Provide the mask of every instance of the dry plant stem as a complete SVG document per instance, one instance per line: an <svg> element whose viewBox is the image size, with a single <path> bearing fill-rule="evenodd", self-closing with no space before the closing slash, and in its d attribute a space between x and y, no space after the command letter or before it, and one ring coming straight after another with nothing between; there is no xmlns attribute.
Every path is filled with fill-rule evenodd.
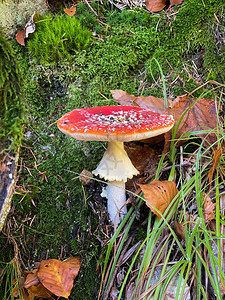
<svg viewBox="0 0 225 300"><path fill-rule="evenodd" d="M123 258L133 238L133 235L131 235L128 240L126 244L123 248L123 251L121 253L120 258L119 258L115 268L113 274L111 278L111 280L107 289L104 296L104 299L108 299L108 297L114 282L118 269L120 266L123 260Z"/></svg>
<svg viewBox="0 0 225 300"><path fill-rule="evenodd" d="M93 8L91 6L87 0L84 0L84 1L95 15L96 15L97 18L99 18L98 14L97 14Z"/></svg>

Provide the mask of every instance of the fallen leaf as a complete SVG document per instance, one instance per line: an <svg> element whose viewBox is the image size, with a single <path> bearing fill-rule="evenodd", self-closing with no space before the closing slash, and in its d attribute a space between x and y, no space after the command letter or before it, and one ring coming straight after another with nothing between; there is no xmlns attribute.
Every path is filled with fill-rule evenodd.
<svg viewBox="0 0 225 300"><path fill-rule="evenodd" d="M217 126L217 114L218 116L216 104L214 99L201 98L190 108L184 116L180 124L176 134L176 139L179 139L185 133L196 131L205 130L215 130ZM174 116L175 122L177 122L185 111L194 103L195 99L189 98L188 94L176 98L173 102L168 109L166 109L164 113L171 114ZM217 141L217 136L213 133L197 133L196 135L202 138L206 138L210 145ZM184 138L181 143L186 142Z"/></svg>
<svg viewBox="0 0 225 300"><path fill-rule="evenodd" d="M30 17L30 19L26 24L23 30L18 31L16 35L16 39L18 43L24 46L25 46L25 38L27 38L29 34L34 32L35 30L35 20L39 14L35 13Z"/></svg>
<svg viewBox="0 0 225 300"><path fill-rule="evenodd" d="M135 101L137 97L133 95L129 95L126 91L120 90L110 90L111 93L114 99L115 100L121 105L125 105L136 106L134 102Z"/></svg>
<svg viewBox="0 0 225 300"><path fill-rule="evenodd" d="M68 298L71 292L71 290L73 286L73 281L77 274L79 270L80 266L81 265L77 263L73 265L72 263L62 262L58 260L54 259L49 259L47 260L43 260L41 263L37 274L40 281L43 285L46 288L51 292L57 296L61 297Z"/></svg>
<svg viewBox="0 0 225 300"><path fill-rule="evenodd" d="M181 4L183 1L184 0L170 0L170 5L172 6Z"/></svg>
<svg viewBox="0 0 225 300"><path fill-rule="evenodd" d="M79 180L83 185L87 185L92 179L93 178L93 174L90 172L84 169L80 174L79 176Z"/></svg>
<svg viewBox="0 0 225 300"><path fill-rule="evenodd" d="M146 3L146 9L150 11L151 12L158 12L162 10L166 5L169 2L166 0L146 0L145 5Z"/></svg>
<svg viewBox="0 0 225 300"><path fill-rule="evenodd" d="M147 206L157 215L158 219L161 219L161 214L163 214L178 192L178 190L175 183L171 181L162 181L154 180L149 184L139 184L144 194L145 201ZM158 211L155 210L157 209Z"/></svg>
<svg viewBox="0 0 225 300"><path fill-rule="evenodd" d="M182 240L185 240L185 228L184 224L178 223L180 222L175 222L175 228L174 230L176 234L178 237L179 238Z"/></svg>
<svg viewBox="0 0 225 300"><path fill-rule="evenodd" d="M16 33L16 38L17 42L23 46L25 46L25 43L26 33L24 29L19 31Z"/></svg>
<svg viewBox="0 0 225 300"><path fill-rule="evenodd" d="M38 269L36 269L34 270L28 274L27 275L26 279L24 283L24 287L27 288L28 288L34 285L38 285L40 282L38 276L37 278L37 273Z"/></svg>
<svg viewBox="0 0 225 300"><path fill-rule="evenodd" d="M121 105L125 105L138 106L147 109L149 109L155 112L159 113L163 113L165 110L165 103L164 98L159 98L152 96L139 96L137 97L133 95L131 95L126 92L122 90L111 90L111 93L114 99ZM168 99L168 102L171 106L172 101Z"/></svg>
<svg viewBox="0 0 225 300"><path fill-rule="evenodd" d="M79 256L74 256L76 257L71 257L63 261L69 264L71 264L72 270L73 268L73 273L75 277L77 276L81 265L81 257Z"/></svg>
<svg viewBox="0 0 225 300"><path fill-rule="evenodd" d="M39 298L43 299L42 298L46 299L50 299L53 294L40 283L38 285L34 285L29 287L28 289L27 287L27 290L29 294L29 299L35 299L33 298L41 299Z"/></svg>
<svg viewBox="0 0 225 300"><path fill-rule="evenodd" d="M223 148L219 147L213 152L213 164L210 170L209 171L208 176L209 184L208 191L212 190L211 189L211 184L214 172L218 165L220 158L222 154L222 149Z"/></svg>
<svg viewBox="0 0 225 300"><path fill-rule="evenodd" d="M76 7L74 6L70 8L65 8L64 11L67 15L71 16L75 16L74 15L76 12Z"/></svg>
<svg viewBox="0 0 225 300"><path fill-rule="evenodd" d="M127 143L129 144L125 144L125 149L128 155L136 169L138 170L141 175L144 174L155 174L157 169L158 161L156 154L155 156L155 151L147 145L146 144L142 145L141 145L134 143Z"/></svg>
<svg viewBox="0 0 225 300"><path fill-rule="evenodd" d="M204 201L203 208L204 208L203 215L204 219L206 223L209 222L209 221L214 219L215 215L214 210L216 205L217 204L212 202L210 197L208 196L207 195Z"/></svg>

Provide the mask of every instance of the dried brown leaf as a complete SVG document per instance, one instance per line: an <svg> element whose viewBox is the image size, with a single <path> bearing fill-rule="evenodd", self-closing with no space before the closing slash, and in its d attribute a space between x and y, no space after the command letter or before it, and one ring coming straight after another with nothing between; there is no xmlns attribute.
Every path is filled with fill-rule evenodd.
<svg viewBox="0 0 225 300"><path fill-rule="evenodd" d="M222 149L223 148L219 147L213 152L213 164L210 170L209 171L208 176L209 184L208 191L212 190L211 189L211 184L214 172L217 167L220 160L220 158L222 154Z"/></svg>
<svg viewBox="0 0 225 300"><path fill-rule="evenodd" d="M185 240L185 228L184 224L178 223L180 222L175 222L175 228L174 230L176 234L181 240Z"/></svg>
<svg viewBox="0 0 225 300"><path fill-rule="evenodd" d="M26 24L23 30L17 32L16 37L17 42L22 45L25 46L25 38L27 38L29 34L34 32L35 30L35 19L36 19L38 15L39 14L35 13L30 17L30 19Z"/></svg>
<svg viewBox="0 0 225 300"><path fill-rule="evenodd" d="M129 143L125 145L125 149L128 155L136 169L138 170L140 174L155 174L157 168L158 162L157 156L155 154L154 150L147 145L141 145L133 143Z"/></svg>
<svg viewBox="0 0 225 300"><path fill-rule="evenodd" d="M112 95L115 100L121 105L125 105L138 106L147 109L149 109L155 112L159 113L163 113L165 109L165 103L163 98L159 98L152 96L139 96L137 97L133 95L131 95L126 92L122 90L111 90ZM173 103L171 102L173 101L169 100L169 104Z"/></svg>
<svg viewBox="0 0 225 300"><path fill-rule="evenodd" d="M170 0L170 5L173 6L177 4L178 5L182 3L184 1L182 0Z"/></svg>
<svg viewBox="0 0 225 300"><path fill-rule="evenodd" d="M163 181L153 180L149 185L145 184L139 184L144 194L144 199L145 197L146 204L152 211L154 213L157 215L158 219L162 219L161 218L160 212L162 215L163 214L178 192L177 188L175 183L171 181ZM156 208L158 211L154 210ZM160 213L158 213L159 210Z"/></svg>
<svg viewBox="0 0 225 300"><path fill-rule="evenodd" d="M147 9L151 12L158 12L162 10L166 5L169 2L166 0L146 0L146 9Z"/></svg>
<svg viewBox="0 0 225 300"><path fill-rule="evenodd" d="M16 33L16 38L17 42L23 46L25 46L25 43L26 33L24 29L19 31Z"/></svg>
<svg viewBox="0 0 225 300"><path fill-rule="evenodd" d="M90 172L84 169L80 174L79 177L80 182L84 185L86 185L92 180L93 176L94 175Z"/></svg>
<svg viewBox="0 0 225 300"><path fill-rule="evenodd" d="M214 211L216 204L217 203L213 203L210 197L208 196L207 195L204 201L204 205L203 206L204 210L203 214L205 223L206 222L210 222L209 221L214 219L215 215Z"/></svg>
<svg viewBox="0 0 225 300"><path fill-rule="evenodd" d="M180 124L175 138L178 139L185 133L194 131L207 130L212 130L216 129L217 125L217 108L214 99L201 98L192 106L184 116ZM175 122L177 122L185 111L194 103L195 99L189 98L188 94L176 98L168 109L166 109L165 113L174 115ZM215 133L206 134L208 133L199 133L196 135L203 138L207 137L206 138L209 144L213 144L217 139Z"/></svg>
<svg viewBox="0 0 225 300"><path fill-rule="evenodd" d="M29 294L29 300L32 299L42 299L42 298L46 299L50 299L52 294L49 290L44 287L40 282L38 285L34 285L29 287L28 289L27 287L27 290Z"/></svg>

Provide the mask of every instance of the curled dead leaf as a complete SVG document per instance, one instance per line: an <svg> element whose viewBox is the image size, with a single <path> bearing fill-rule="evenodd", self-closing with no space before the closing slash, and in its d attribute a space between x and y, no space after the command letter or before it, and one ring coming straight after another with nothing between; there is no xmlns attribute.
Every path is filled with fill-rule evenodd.
<svg viewBox="0 0 225 300"><path fill-rule="evenodd" d="M205 222L208 222L214 219L215 215L214 211L216 204L215 202L214 204L209 196L206 196L204 201L204 205L203 206L204 210L203 214Z"/></svg>
<svg viewBox="0 0 225 300"><path fill-rule="evenodd" d="M185 240L185 226L182 224L178 222L175 222L175 228L174 230L176 234L178 237L179 238L182 240Z"/></svg>
<svg viewBox="0 0 225 300"><path fill-rule="evenodd" d="M27 38L29 34L34 32L35 30L35 20L39 14L38 14L35 12L30 18L30 19L26 24L23 30L17 32L16 37L17 42L22 45L25 46L25 38Z"/></svg>
<svg viewBox="0 0 225 300"><path fill-rule="evenodd" d="M213 174L218 165L218 164L220 160L220 158L222 154L222 149L223 148L219 147L213 152L213 164L210 170L209 171L208 175L209 183L208 191L212 190L211 189L211 184L213 176Z"/></svg>
<svg viewBox="0 0 225 300"><path fill-rule="evenodd" d="M178 192L178 190L175 183L171 181L162 181L154 180L149 184L139 184L144 194L145 202L148 207L157 215L158 219L161 219L161 214L163 214Z"/></svg>
<svg viewBox="0 0 225 300"><path fill-rule="evenodd" d="M87 185L92 179L93 178L93 174L90 172L84 169L80 174L79 176L79 180L83 185Z"/></svg>
<svg viewBox="0 0 225 300"><path fill-rule="evenodd" d="M27 275L26 279L24 283L24 287L27 288L28 288L34 285L38 285L40 282L38 276L37 278L37 273L38 269L36 269L34 270L28 274Z"/></svg>
<svg viewBox="0 0 225 300"><path fill-rule="evenodd" d="M70 8L65 8L64 11L67 15L72 16L74 16L76 12L76 8L77 7L73 6Z"/></svg>

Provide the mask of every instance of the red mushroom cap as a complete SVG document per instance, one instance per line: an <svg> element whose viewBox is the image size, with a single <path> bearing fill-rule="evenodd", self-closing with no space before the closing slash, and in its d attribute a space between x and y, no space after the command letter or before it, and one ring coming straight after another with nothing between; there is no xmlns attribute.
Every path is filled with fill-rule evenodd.
<svg viewBox="0 0 225 300"><path fill-rule="evenodd" d="M174 123L173 117L170 115L165 115L153 112L153 111L138 107L128 106L103 106L101 107L94 107L86 109L77 109L65 114L62 118L58 120L57 125L62 132L79 140L114 141L131 141L144 139L164 133L173 127Z"/></svg>

